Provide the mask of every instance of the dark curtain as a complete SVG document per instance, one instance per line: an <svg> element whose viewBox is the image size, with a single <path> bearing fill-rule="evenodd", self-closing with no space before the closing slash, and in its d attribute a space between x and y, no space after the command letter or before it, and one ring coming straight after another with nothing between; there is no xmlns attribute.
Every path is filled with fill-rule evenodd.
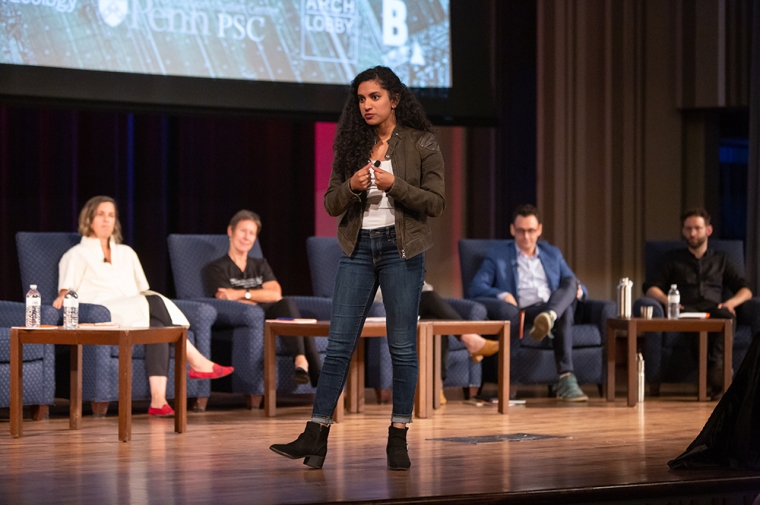
<svg viewBox="0 0 760 505"><path fill-rule="evenodd" d="M750 87L750 110L748 178L748 189L747 200L748 204L747 217L747 273L750 284L755 293L760 289L760 0L754 0L752 7L752 37Z"/></svg>
<svg viewBox="0 0 760 505"><path fill-rule="evenodd" d="M497 128L468 128L468 192L467 237L472 238L511 238L509 229L513 210L520 204L535 204L537 199L536 154L536 97L537 5L535 1L507 2L497 0L483 4L491 9L490 24L493 75L498 121Z"/></svg>
<svg viewBox="0 0 760 505"><path fill-rule="evenodd" d="M126 243L136 250L152 288L171 296L174 292L166 240L169 233L225 233L228 220L238 209L247 208L260 214L263 222L261 237L263 250L286 294L310 294L311 290L304 242L314 231L314 185L313 181L314 123L232 116L180 116L118 112L0 107L0 300L22 300L22 293L14 235L19 231L75 231L79 210L86 200L97 194L113 195L118 204Z"/></svg>

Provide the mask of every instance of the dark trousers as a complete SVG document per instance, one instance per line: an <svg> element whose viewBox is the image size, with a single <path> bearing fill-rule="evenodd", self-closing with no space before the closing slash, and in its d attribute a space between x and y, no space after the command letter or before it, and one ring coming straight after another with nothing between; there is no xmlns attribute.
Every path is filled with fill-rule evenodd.
<svg viewBox="0 0 760 505"><path fill-rule="evenodd" d="M301 355L305 356L309 365L309 374L312 385L316 387L321 368L321 362L314 338L300 337L279 337L280 341L290 355L294 357ZM300 318L301 316L296 303L292 299L284 298L275 303L260 303L259 305L265 312L266 319L289 318Z"/></svg>
<svg viewBox="0 0 760 505"><path fill-rule="evenodd" d="M538 314L552 310L558 315L551 333L556 365L558 374L573 372L572 349L573 345L572 338L572 329L576 304L577 282L574 277L566 277L561 280L558 289L552 293L547 303L541 303L525 308L525 325L531 325ZM519 330L519 321L517 325L512 324L512 331Z"/></svg>
<svg viewBox="0 0 760 505"><path fill-rule="evenodd" d="M461 320L463 319L455 309L445 300L433 291L423 291L420 296L419 313L421 319L446 320ZM441 377L444 382L446 379L446 368L449 346L448 336L441 337ZM461 339L460 335L455 338Z"/></svg>
<svg viewBox="0 0 760 505"><path fill-rule="evenodd" d="M552 293L548 301L521 309L525 312L525 326L531 325L538 314L552 309L558 316L551 333L554 337L552 341L556 366L558 374L573 372L572 349L572 328L575 319L574 315L577 308L577 280L573 277L561 279L558 289ZM483 382L498 382L498 360L496 356L482 359ZM511 329L511 342L519 340L520 318L519 311L510 305L508 310ZM524 338L530 338L526 333Z"/></svg>
<svg viewBox="0 0 760 505"><path fill-rule="evenodd" d="M698 301L700 302L688 303L684 302L684 312L709 312L710 318L731 319L734 333L736 329L736 316L726 309L719 309L716 303L708 301ZM723 368L724 342L720 333L708 333L708 354L707 358L709 367ZM699 342L697 338L693 338L690 349L695 361L698 362L698 356Z"/></svg>
<svg viewBox="0 0 760 505"><path fill-rule="evenodd" d="M145 367L148 377L155 376L168 376L170 356L170 343L155 344L145 345ZM147 295L146 298L149 304L150 322L150 327L165 327L173 325L171 318L161 297L156 295Z"/></svg>

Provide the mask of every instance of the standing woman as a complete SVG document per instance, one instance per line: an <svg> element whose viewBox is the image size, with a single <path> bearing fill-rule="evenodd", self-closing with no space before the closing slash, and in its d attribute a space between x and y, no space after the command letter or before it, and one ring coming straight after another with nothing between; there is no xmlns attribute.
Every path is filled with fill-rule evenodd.
<svg viewBox="0 0 760 505"><path fill-rule="evenodd" d="M406 443L407 424L411 422L418 371L416 341L418 308L425 271L423 254L433 243L427 219L441 214L445 207L443 160L432 127L417 99L389 68L379 66L363 71L353 81L338 126L334 147L335 155L329 187L325 196L325 208L331 216L343 215L338 228L338 240L343 251L335 283L328 348L318 386L311 420L297 440L288 444L274 444L269 449L292 459L304 458L304 464L316 468L322 467L327 451L327 441L333 412L344 386L350 361L378 287L382 288L386 313L387 336L393 365L393 408L386 451L388 467L393 470L406 470L411 466Z"/></svg>

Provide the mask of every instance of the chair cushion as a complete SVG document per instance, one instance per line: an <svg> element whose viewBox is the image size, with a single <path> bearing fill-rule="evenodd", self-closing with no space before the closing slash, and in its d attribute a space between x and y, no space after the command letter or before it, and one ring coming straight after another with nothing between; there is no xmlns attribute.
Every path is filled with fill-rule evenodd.
<svg viewBox="0 0 760 505"><path fill-rule="evenodd" d="M601 346L602 341L598 326L591 324L582 324L578 325L574 325L572 330L573 348ZM539 342L532 339L528 333L530 329L526 327L524 337L520 342L521 347L533 348L552 349L553 345L551 339L546 338Z"/></svg>

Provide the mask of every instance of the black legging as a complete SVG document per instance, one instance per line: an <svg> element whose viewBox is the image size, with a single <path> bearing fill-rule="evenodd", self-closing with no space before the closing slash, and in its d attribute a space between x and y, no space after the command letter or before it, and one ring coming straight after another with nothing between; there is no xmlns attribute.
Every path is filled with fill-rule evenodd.
<svg viewBox="0 0 760 505"><path fill-rule="evenodd" d="M449 303L433 291L423 291L420 296L419 313L421 319L448 320L464 320ZM447 376L447 368L446 366L449 348L448 336L444 335L441 339L441 375L442 381L445 381ZM461 336L456 336L456 338L461 340Z"/></svg>
<svg viewBox="0 0 760 505"><path fill-rule="evenodd" d="M168 376L170 360L170 344L167 343L145 345L145 367L148 377L155 376ZM146 295L149 306L150 322L150 327L159 327L174 326L171 318L162 298L157 295Z"/></svg>
<svg viewBox="0 0 760 505"><path fill-rule="evenodd" d="M294 357L300 355L304 355L309 365L309 375L312 386L316 387L321 368L321 362L319 353L316 347L314 338L300 337L279 337L281 341L289 354ZM265 311L265 317L268 319L287 318L301 318L300 312L296 304L292 299L284 298L275 303L261 303L257 304Z"/></svg>

